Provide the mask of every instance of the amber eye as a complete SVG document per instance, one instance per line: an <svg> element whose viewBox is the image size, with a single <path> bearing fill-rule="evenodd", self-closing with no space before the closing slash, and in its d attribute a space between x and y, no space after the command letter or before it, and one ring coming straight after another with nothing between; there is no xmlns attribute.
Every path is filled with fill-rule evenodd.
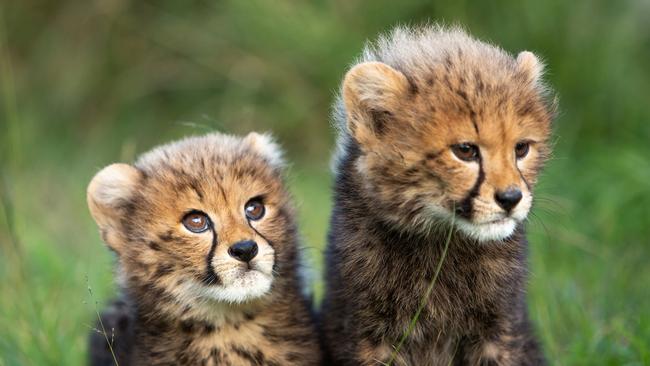
<svg viewBox="0 0 650 366"><path fill-rule="evenodd" d="M193 211L184 216L182 220L183 225L190 231L196 233L200 233L206 231L209 227L209 219L206 214L198 211Z"/></svg>
<svg viewBox="0 0 650 366"><path fill-rule="evenodd" d="M478 159L479 155L479 150L477 146L473 144L467 143L462 143L460 144L452 145L451 149L454 154L460 159L466 161L474 161Z"/></svg>
<svg viewBox="0 0 650 366"><path fill-rule="evenodd" d="M530 143L526 142L520 142L516 144L515 149L515 154L517 159L520 159L524 157L528 154L530 146Z"/></svg>
<svg viewBox="0 0 650 366"><path fill-rule="evenodd" d="M264 216L265 212L265 208L262 202L258 199L251 199L245 206L245 214L247 218L254 221L260 219Z"/></svg>

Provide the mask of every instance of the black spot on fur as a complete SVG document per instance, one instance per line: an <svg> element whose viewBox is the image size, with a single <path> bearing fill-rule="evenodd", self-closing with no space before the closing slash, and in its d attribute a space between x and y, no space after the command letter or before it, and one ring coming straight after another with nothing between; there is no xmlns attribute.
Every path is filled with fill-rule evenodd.
<svg viewBox="0 0 650 366"><path fill-rule="evenodd" d="M171 229L166 232L158 235L158 237L161 241L166 242L170 242L174 240L173 229L172 231Z"/></svg>
<svg viewBox="0 0 650 366"><path fill-rule="evenodd" d="M157 242L153 241L149 241L148 245L150 249L154 250L155 251L160 251L161 249L160 245Z"/></svg>
<svg viewBox="0 0 650 366"><path fill-rule="evenodd" d="M418 166L413 166L405 170L403 174L408 178L410 178L416 176L420 169Z"/></svg>
<svg viewBox="0 0 650 366"><path fill-rule="evenodd" d="M189 184L192 189L197 195L199 199L199 201L203 202L204 196L203 192L202 191L199 187L199 183L195 180L191 180L189 183Z"/></svg>
<svg viewBox="0 0 650 366"><path fill-rule="evenodd" d="M477 116L476 112L472 109L470 111L470 119L477 134L477 135L480 134L478 125L477 120Z"/></svg>
<svg viewBox="0 0 650 366"><path fill-rule="evenodd" d="M210 358L216 363L214 364L220 365L223 360L224 360L223 355L220 349L219 349L215 347L210 350Z"/></svg>
<svg viewBox="0 0 650 366"><path fill-rule="evenodd" d="M484 182L485 176L480 155L478 161L479 166L479 170L477 179L474 185L465 198L461 200L456 210L457 214L467 219L471 218L473 211L473 200L478 196L482 183Z"/></svg>
<svg viewBox="0 0 650 366"><path fill-rule="evenodd" d="M187 334L191 334L195 332L196 330L195 322L191 320L185 320L181 322L180 327L182 332Z"/></svg>
<svg viewBox="0 0 650 366"><path fill-rule="evenodd" d="M536 104L532 101L527 101L525 102L520 104L517 108L517 112L518 116L525 116L531 114L532 114L536 107Z"/></svg>
<svg viewBox="0 0 650 366"><path fill-rule="evenodd" d="M174 271L174 266L169 264L163 263L164 264L159 264L156 268L155 273L154 271L153 277L154 279L158 279Z"/></svg>
<svg viewBox="0 0 650 366"><path fill-rule="evenodd" d="M383 136L386 132L388 123L394 118L391 112L383 110L372 110L370 112L372 121L373 131L379 136Z"/></svg>
<svg viewBox="0 0 650 366"><path fill-rule="evenodd" d="M437 159L444 151L445 150L442 150L438 151L430 151L425 154L425 159L429 161Z"/></svg>
<svg viewBox="0 0 650 366"><path fill-rule="evenodd" d="M208 335L213 333L216 331L216 327L212 324L208 323L205 323L203 326L203 333L204 335Z"/></svg>
<svg viewBox="0 0 650 366"><path fill-rule="evenodd" d="M483 80L479 73L477 72L475 72L474 77L476 85L476 90L477 94L478 94L482 93L485 89L485 85Z"/></svg>
<svg viewBox="0 0 650 366"><path fill-rule="evenodd" d="M107 243L108 234L106 229L101 228L100 231L100 236L103 242Z"/></svg>
<svg viewBox="0 0 650 366"><path fill-rule="evenodd" d="M263 354L260 350L252 350L250 351L238 346L233 346L232 350L238 355L242 358L248 361L252 366L259 365L265 365L265 358Z"/></svg>
<svg viewBox="0 0 650 366"><path fill-rule="evenodd" d="M406 78L409 84L409 90L408 88L409 96L412 97L419 93L419 88L417 84L413 78L407 75L405 75Z"/></svg>
<svg viewBox="0 0 650 366"><path fill-rule="evenodd" d="M455 90L455 93L462 98L464 102L466 107L471 110L471 106L470 101L466 92L466 91L460 89L456 89L458 90Z"/></svg>

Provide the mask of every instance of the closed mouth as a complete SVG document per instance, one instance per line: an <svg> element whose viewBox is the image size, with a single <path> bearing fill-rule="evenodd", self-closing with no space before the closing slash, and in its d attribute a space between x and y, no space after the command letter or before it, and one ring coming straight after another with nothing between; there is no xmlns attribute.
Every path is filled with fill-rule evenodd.
<svg viewBox="0 0 650 366"><path fill-rule="evenodd" d="M505 224L514 219L510 217L505 217L498 219L489 221L482 223L478 223L478 225L496 225Z"/></svg>

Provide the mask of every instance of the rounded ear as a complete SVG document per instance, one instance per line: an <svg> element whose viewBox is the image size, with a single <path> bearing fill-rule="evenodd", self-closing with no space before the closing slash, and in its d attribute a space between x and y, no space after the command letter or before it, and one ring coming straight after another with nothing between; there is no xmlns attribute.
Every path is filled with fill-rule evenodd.
<svg viewBox="0 0 650 366"><path fill-rule="evenodd" d="M269 133L265 133L261 134L256 132L251 132L244 138L244 142L248 143L254 150L264 157L265 157L269 164L275 168L280 169L285 166L282 149L280 147Z"/></svg>
<svg viewBox="0 0 650 366"><path fill-rule="evenodd" d="M113 164L106 167L96 174L90 183L87 189L87 202L92 216L98 225L103 234L103 239L107 244L115 249L118 244L115 239L119 234L119 220L124 213L123 208L131 199L139 181L141 174L135 167L125 164Z"/></svg>
<svg viewBox="0 0 650 366"><path fill-rule="evenodd" d="M386 64L379 62L366 62L354 66L345 76L342 87L342 97L347 114L347 126L350 133L360 144L367 145L377 141L387 130L388 124L392 122L394 112L398 109L409 89L409 83L405 75Z"/></svg>
<svg viewBox="0 0 650 366"><path fill-rule="evenodd" d="M527 51L523 51L518 54L517 59L517 67L521 72L527 76L530 81L534 84L538 82L542 75L544 70L544 64L531 52Z"/></svg>

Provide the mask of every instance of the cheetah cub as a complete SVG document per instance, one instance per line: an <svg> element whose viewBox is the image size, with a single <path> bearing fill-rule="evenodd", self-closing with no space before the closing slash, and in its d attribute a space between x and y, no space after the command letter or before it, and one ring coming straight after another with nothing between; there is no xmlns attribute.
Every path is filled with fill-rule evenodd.
<svg viewBox="0 0 650 366"><path fill-rule="evenodd" d="M121 365L315 365L321 361L318 339L307 300L301 295L298 267L299 256L293 210L283 180L283 164L279 148L268 136L252 133L243 138L214 133L200 137L192 137L156 148L140 157L134 165L113 164L100 171L90 182L87 197L90 210L99 227L103 240L117 256L119 283L125 298L103 316L115 329L114 351ZM91 363L100 364L102 357L112 364L112 357L106 357L106 344L94 340L91 344Z"/></svg>
<svg viewBox="0 0 650 366"><path fill-rule="evenodd" d="M522 52L515 58L499 48L472 38L460 29L428 26L416 29L398 28L365 49L361 61L350 69L344 79L335 116L339 125L334 202L327 252L327 283L322 315L326 348L335 364L346 365L541 365L545 361L531 328L526 309L526 242L524 224L529 211L538 174L549 152L548 144L555 105L541 79L542 64L531 52ZM397 353L397 348L422 302L423 310ZM441 258L445 257L431 294L425 297Z"/></svg>

